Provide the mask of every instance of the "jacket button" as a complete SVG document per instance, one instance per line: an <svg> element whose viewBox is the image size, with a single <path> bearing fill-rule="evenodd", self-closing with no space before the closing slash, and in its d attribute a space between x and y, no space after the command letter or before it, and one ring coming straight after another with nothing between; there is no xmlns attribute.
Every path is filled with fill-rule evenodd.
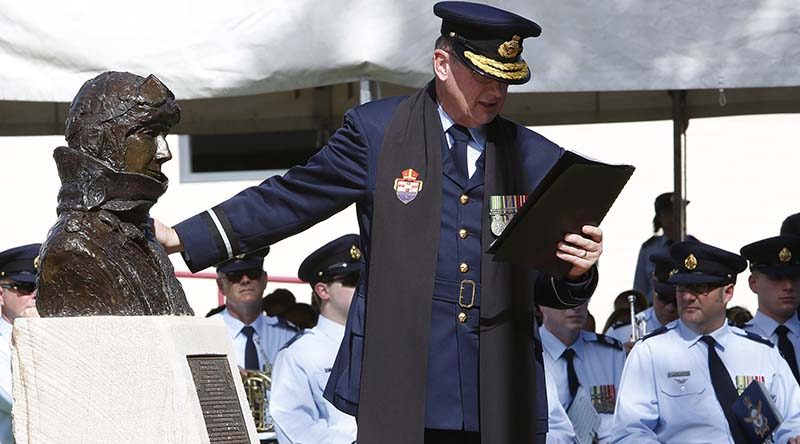
<svg viewBox="0 0 800 444"><path fill-rule="evenodd" d="M462 205L466 205L469 201L469 197L466 195L462 195L459 197L459 201Z"/></svg>
<svg viewBox="0 0 800 444"><path fill-rule="evenodd" d="M468 235L468 231L464 228L460 228L458 233L460 238L462 239L466 239Z"/></svg>
<svg viewBox="0 0 800 444"><path fill-rule="evenodd" d="M457 317L458 321L461 323L465 323L467 320L467 314L463 312L460 312Z"/></svg>
<svg viewBox="0 0 800 444"><path fill-rule="evenodd" d="M467 263L463 262L459 265L459 269L461 273L467 273L469 270L469 266Z"/></svg>

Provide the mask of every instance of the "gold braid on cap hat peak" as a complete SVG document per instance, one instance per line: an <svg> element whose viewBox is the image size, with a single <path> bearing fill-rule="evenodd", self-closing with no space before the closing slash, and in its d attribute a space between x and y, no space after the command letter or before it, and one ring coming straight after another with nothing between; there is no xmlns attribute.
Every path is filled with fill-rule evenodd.
<svg viewBox="0 0 800 444"><path fill-rule="evenodd" d="M527 77L529 71L526 62L506 63L500 62L490 58L468 51L464 51L464 56L478 68L489 74L499 78L511 80L519 80Z"/></svg>

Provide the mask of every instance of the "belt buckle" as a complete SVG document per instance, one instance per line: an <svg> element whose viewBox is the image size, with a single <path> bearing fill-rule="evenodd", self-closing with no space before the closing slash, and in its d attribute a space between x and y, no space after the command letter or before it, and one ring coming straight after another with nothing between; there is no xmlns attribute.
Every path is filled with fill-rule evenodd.
<svg viewBox="0 0 800 444"><path fill-rule="evenodd" d="M476 282L470 279L466 279L461 281L459 291L459 295L458 304L461 308L465 309L469 309L474 306L476 289ZM468 304L464 304L464 291L465 285L471 285L471 298Z"/></svg>

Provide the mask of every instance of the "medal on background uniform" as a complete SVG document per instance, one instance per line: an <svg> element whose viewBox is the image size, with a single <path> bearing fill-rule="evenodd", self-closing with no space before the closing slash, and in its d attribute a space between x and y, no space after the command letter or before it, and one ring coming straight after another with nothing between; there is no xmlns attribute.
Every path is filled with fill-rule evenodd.
<svg viewBox="0 0 800 444"><path fill-rule="evenodd" d="M744 391L753 381L757 381L762 383L766 382L764 376L755 376L741 375L737 375L735 378L736 384L736 388L739 396L741 396Z"/></svg>
<svg viewBox="0 0 800 444"><path fill-rule="evenodd" d="M599 413L613 414L616 400L616 390L613 384L601 385L591 386L590 390L592 403L595 409Z"/></svg>
<svg viewBox="0 0 800 444"><path fill-rule="evenodd" d="M503 195L499 196L490 196L490 204L489 213L491 221L491 231L496 236L500 236L510 221L517 213L527 199L526 195Z"/></svg>
<svg viewBox="0 0 800 444"><path fill-rule="evenodd" d="M397 197L403 204L407 204L414 200L422 189L423 181L418 179L419 173L410 168L402 171L401 173L401 177L395 179L393 187L396 192Z"/></svg>

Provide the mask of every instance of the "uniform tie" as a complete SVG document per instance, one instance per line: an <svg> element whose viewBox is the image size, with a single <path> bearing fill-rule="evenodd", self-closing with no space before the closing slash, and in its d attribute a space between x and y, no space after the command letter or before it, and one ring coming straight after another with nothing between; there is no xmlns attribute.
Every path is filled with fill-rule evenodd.
<svg viewBox="0 0 800 444"><path fill-rule="evenodd" d="M794 348L787 335L790 330L784 325L779 325L775 331L778 336L778 348L780 352L789 365L796 380L800 383L800 373L798 370L797 360Z"/></svg>
<svg viewBox="0 0 800 444"><path fill-rule="evenodd" d="M575 371L573 360L576 354L574 350L570 348L568 348L562 353L562 357L566 360L567 364L567 371L568 385L571 399L574 399L578 388L580 384L577 375Z"/></svg>
<svg viewBox="0 0 800 444"><path fill-rule="evenodd" d="M259 370L259 365L258 354L257 349L253 337L255 330L252 326L247 325L242 328L241 332L247 336L247 340L245 348L245 368L253 370Z"/></svg>
<svg viewBox="0 0 800 444"><path fill-rule="evenodd" d="M708 363L711 381L717 398L727 420L731 434L736 444L746 444L747 440L744 434L739 427L737 420L732 410L732 406L738 397L738 393L733 383L733 381L724 364L718 355L715 349L716 340L710 336L704 336L700 339L708 345Z"/></svg>
<svg viewBox="0 0 800 444"><path fill-rule="evenodd" d="M471 137L469 131L464 127L455 123L448 131L448 132L454 140L453 146L451 147L450 152L452 159L456 166L457 171L465 180L469 180L469 175L467 165L467 144Z"/></svg>

